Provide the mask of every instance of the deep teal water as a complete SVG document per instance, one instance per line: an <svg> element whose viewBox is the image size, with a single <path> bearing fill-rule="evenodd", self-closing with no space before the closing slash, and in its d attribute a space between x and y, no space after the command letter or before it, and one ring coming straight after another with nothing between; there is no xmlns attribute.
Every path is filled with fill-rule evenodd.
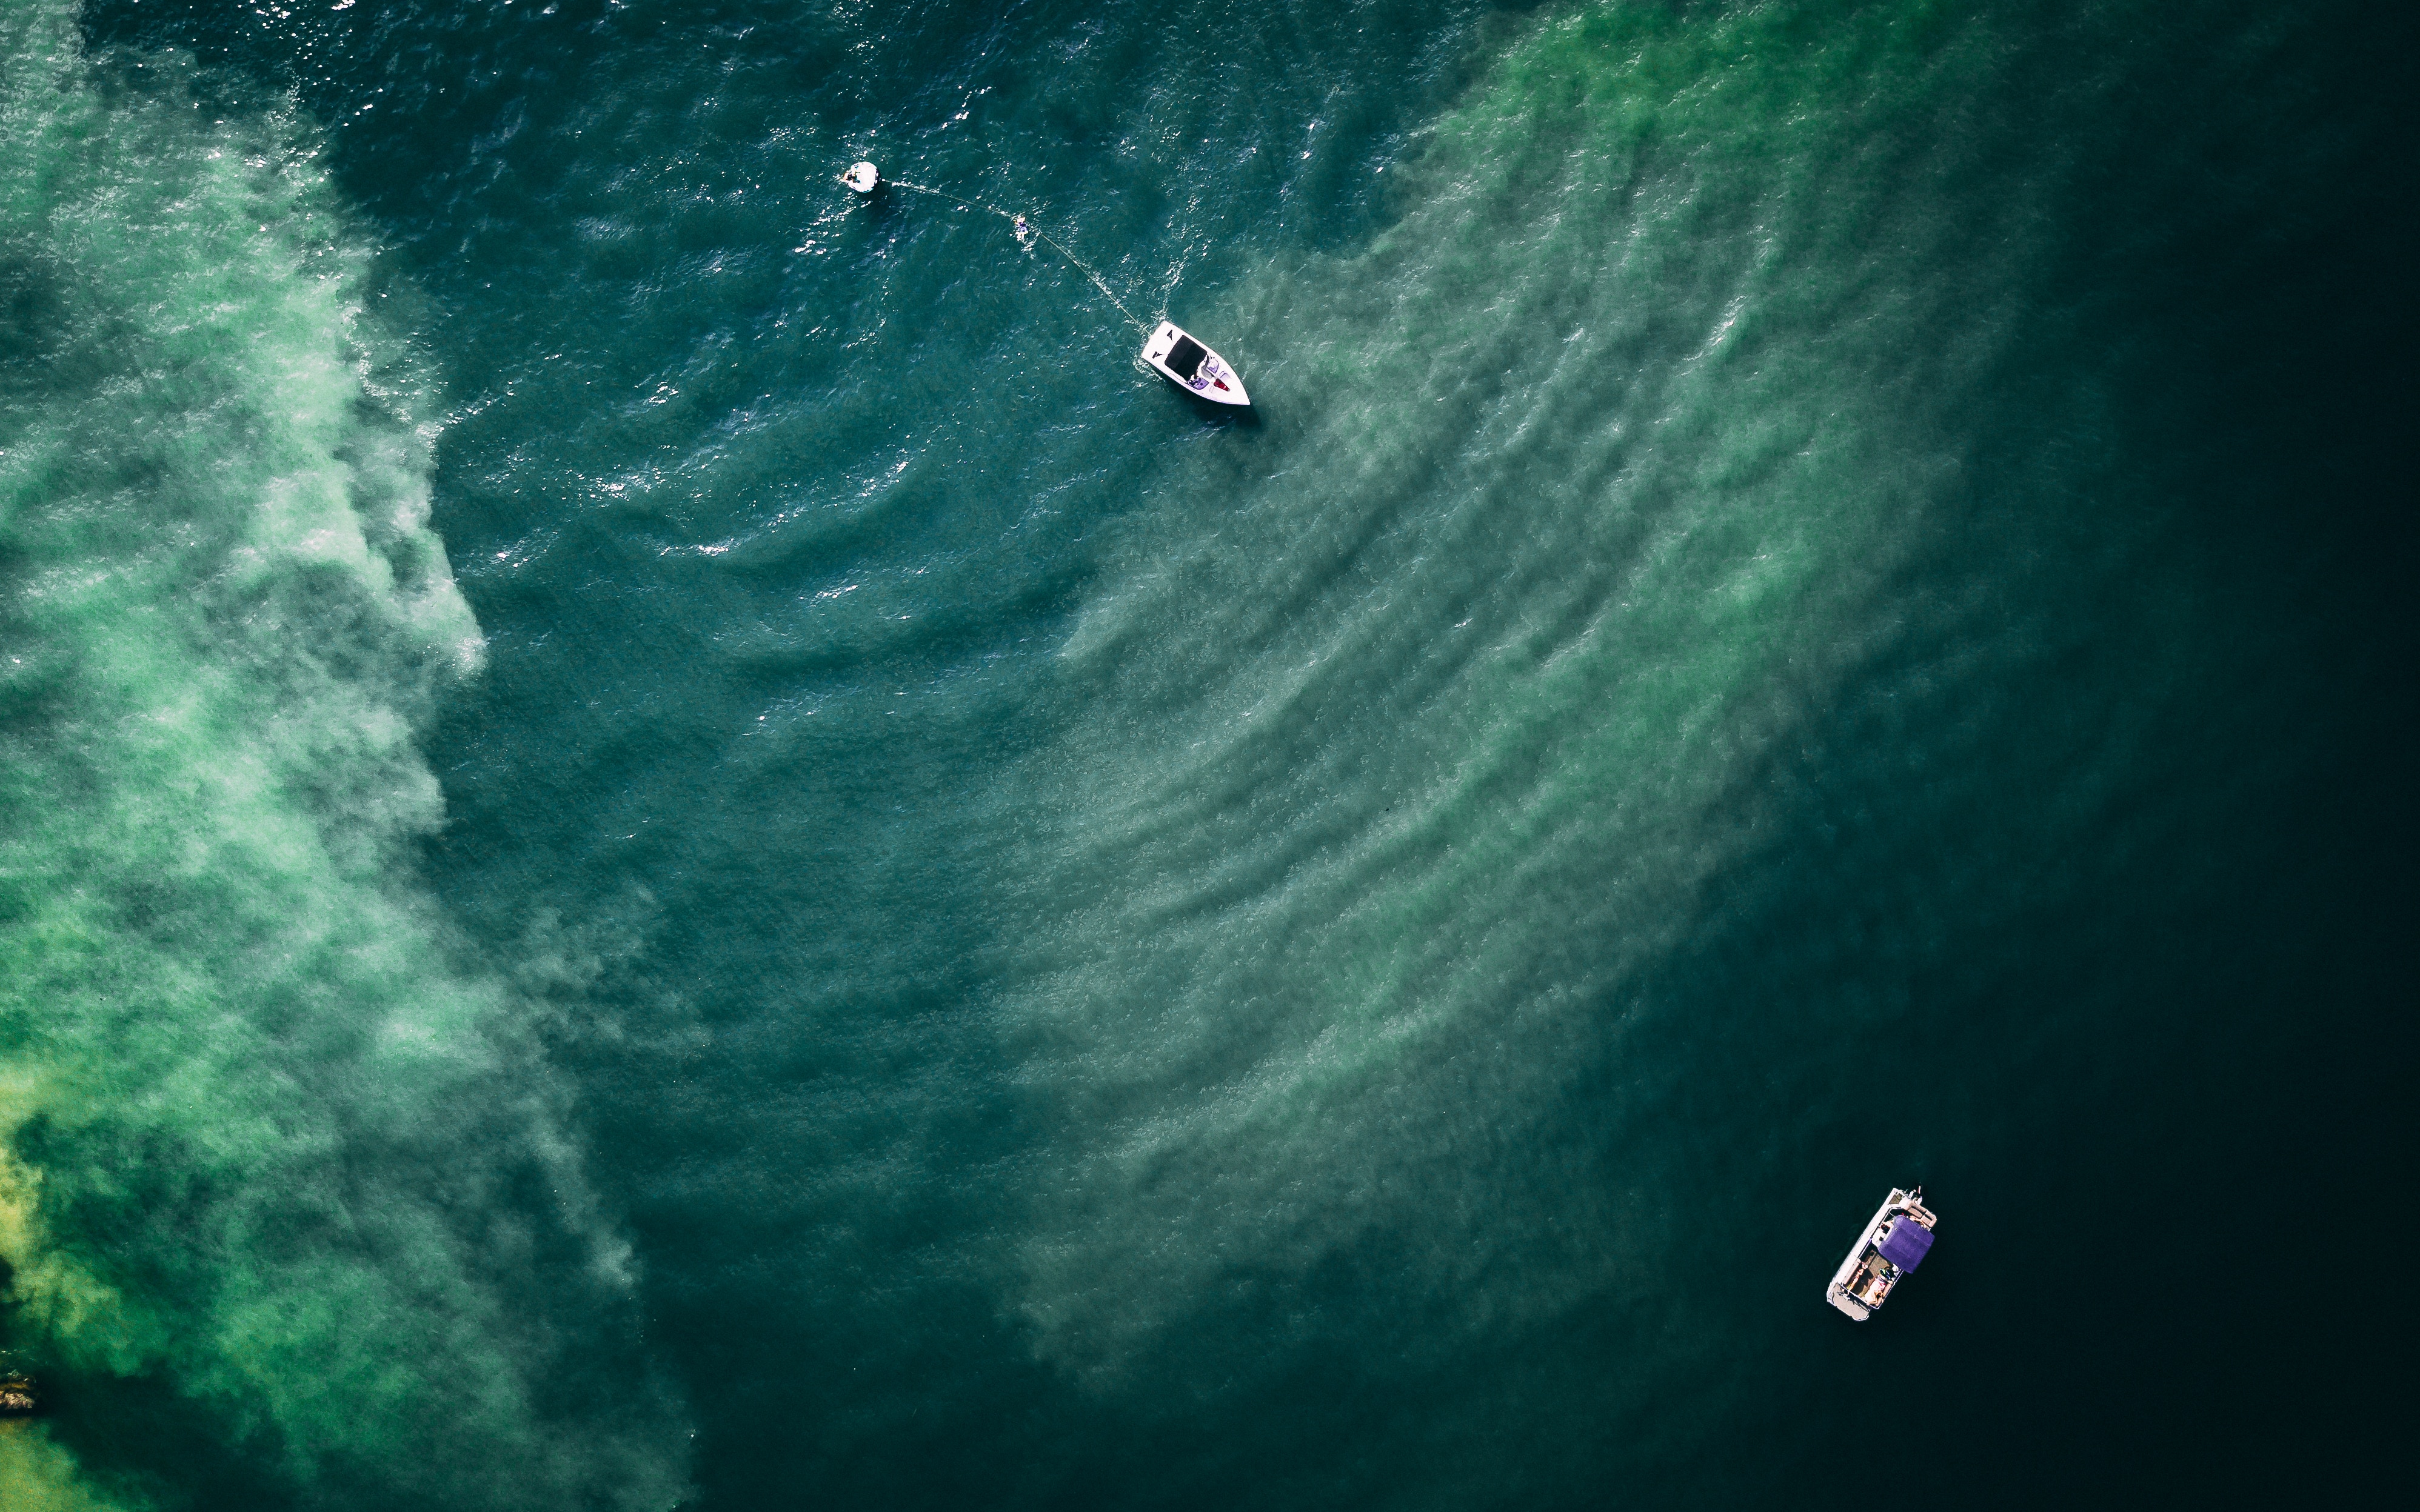
<svg viewBox="0 0 2420 1512"><path fill-rule="evenodd" d="M8 0L0 572L7 574L0 1220L7 1344L43 1370L55 1408L0 1440L10 1507L1864 1505L1902 1479L1954 1505L2208 1502L2392 1491L2406 1296L2410 692L2408 19L2368 4L1031 5L398 4L299 8ZM1137 310L1184 321L1243 369L1257 413L1208 415L1131 364L1135 335L1078 272L977 211L831 181L861 155L897 177L1033 215ZM1919 1180L1944 1218L1934 1258L1873 1324L1850 1326L1817 1293L1873 1201Z"/></svg>

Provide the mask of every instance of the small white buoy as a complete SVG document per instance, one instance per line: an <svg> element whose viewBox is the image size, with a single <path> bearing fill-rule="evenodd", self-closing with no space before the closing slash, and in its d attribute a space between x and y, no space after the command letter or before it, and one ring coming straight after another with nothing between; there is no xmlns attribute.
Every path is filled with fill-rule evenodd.
<svg viewBox="0 0 2420 1512"><path fill-rule="evenodd" d="M871 193L879 182L879 175L876 165L869 162L859 162L842 176L842 181L850 189L861 194Z"/></svg>

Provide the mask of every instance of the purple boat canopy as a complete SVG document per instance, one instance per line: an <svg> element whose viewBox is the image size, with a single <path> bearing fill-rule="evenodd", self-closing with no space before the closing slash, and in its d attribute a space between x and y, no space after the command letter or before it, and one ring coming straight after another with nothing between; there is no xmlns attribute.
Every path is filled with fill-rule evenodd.
<svg viewBox="0 0 2420 1512"><path fill-rule="evenodd" d="M1888 1232L1878 1247L1883 1257L1902 1272L1913 1272L1920 1264L1931 1246L1934 1237L1931 1231L1902 1216L1892 1221Z"/></svg>

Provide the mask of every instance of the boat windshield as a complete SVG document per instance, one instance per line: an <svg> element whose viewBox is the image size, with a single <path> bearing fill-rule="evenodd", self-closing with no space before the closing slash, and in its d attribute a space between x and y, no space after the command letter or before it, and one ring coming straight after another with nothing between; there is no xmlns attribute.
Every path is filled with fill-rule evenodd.
<svg viewBox="0 0 2420 1512"><path fill-rule="evenodd" d="M1165 359L1167 366L1181 378L1190 380L1195 375L1207 352L1203 347L1187 336L1180 335L1176 344Z"/></svg>

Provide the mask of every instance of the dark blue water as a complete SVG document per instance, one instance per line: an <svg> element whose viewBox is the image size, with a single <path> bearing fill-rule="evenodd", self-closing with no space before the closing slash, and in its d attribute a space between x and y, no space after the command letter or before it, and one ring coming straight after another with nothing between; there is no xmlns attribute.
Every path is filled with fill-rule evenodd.
<svg viewBox="0 0 2420 1512"><path fill-rule="evenodd" d="M2411 693L2409 20L2384 5L2057 3L914 7L594 3L302 7L8 0L0 186L0 574L6 580L0 891L0 1344L40 1375L49 1411L0 1428L0 1492L24 1507L1528 1506L2226 1502L2392 1491L2405 1298ZM1942 1219L1934 1255L1871 1323L1842 1319L1818 1292L1876 1200L1918 1180ZM1125 309L1181 321L1235 361L1258 403L1247 418L1202 410L1140 368ZM860 157L940 194L848 194L834 176Z"/></svg>

